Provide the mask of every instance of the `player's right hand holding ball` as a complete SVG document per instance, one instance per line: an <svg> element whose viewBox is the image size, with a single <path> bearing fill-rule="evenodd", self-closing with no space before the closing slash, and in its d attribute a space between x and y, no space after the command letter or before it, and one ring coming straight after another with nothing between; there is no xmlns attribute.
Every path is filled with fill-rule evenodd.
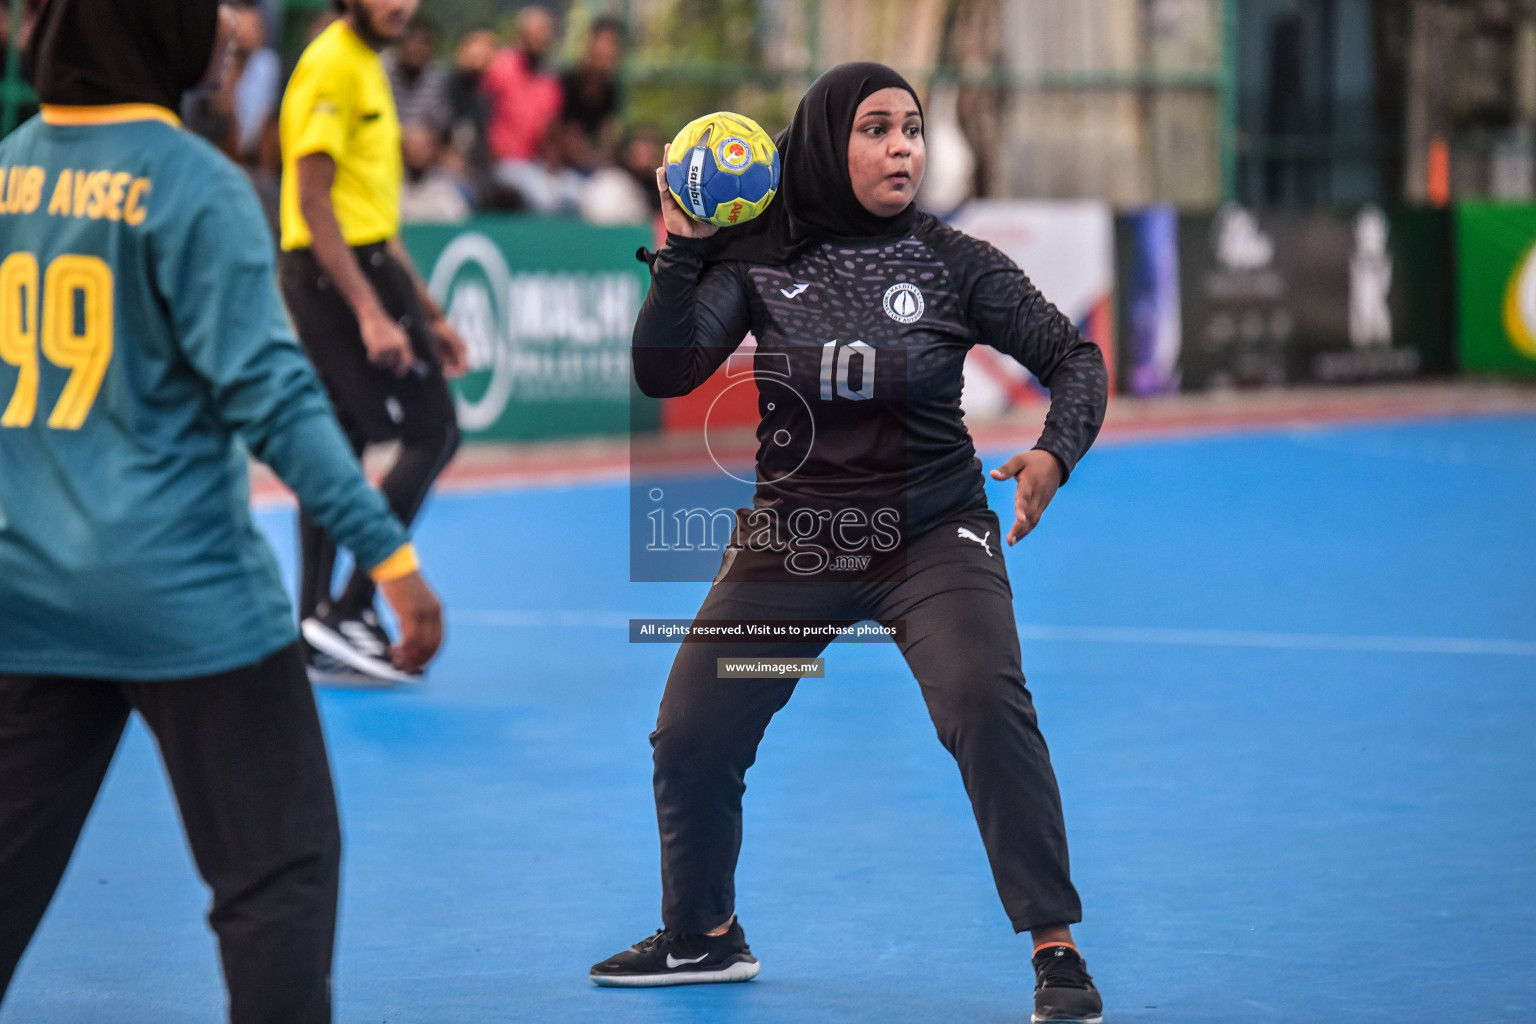
<svg viewBox="0 0 1536 1024"><path fill-rule="evenodd" d="M689 238L708 238L719 230L718 226L696 220L686 214L679 205L669 189L666 177L666 167L670 150L670 144L664 146L662 166L658 167L656 171L657 186L661 197L662 213L664 224L669 234Z"/></svg>

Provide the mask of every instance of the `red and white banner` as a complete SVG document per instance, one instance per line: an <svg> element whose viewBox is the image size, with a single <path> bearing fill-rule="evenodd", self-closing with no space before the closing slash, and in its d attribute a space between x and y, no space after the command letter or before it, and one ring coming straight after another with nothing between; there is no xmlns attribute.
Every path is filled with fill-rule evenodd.
<svg viewBox="0 0 1536 1024"><path fill-rule="evenodd" d="M1071 318L1085 336L1100 346L1109 367L1111 383L1115 379L1113 327L1114 247L1112 212L1107 204L1089 201L976 200L966 205L950 218L951 225L993 245L1019 265L1048 300ZM1010 357L991 347L978 345L967 358L962 405L968 418L976 421L999 417L1020 406L1044 401L1044 392L1030 373Z"/></svg>

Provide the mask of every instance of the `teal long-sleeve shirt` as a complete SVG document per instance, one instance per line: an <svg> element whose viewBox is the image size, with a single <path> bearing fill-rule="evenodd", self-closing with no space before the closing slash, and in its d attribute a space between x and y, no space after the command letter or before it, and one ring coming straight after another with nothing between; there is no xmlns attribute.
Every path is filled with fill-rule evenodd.
<svg viewBox="0 0 1536 1024"><path fill-rule="evenodd" d="M242 174L211 146L179 129L169 111L136 105L129 108L46 108L0 145L0 672L138 680L183 678L219 672L257 661L296 639L292 613L277 567L249 512L247 452L266 462L295 493L306 510L365 566L377 566L408 542L405 530L363 476L310 364L296 342L274 283L274 245L254 193Z"/></svg>

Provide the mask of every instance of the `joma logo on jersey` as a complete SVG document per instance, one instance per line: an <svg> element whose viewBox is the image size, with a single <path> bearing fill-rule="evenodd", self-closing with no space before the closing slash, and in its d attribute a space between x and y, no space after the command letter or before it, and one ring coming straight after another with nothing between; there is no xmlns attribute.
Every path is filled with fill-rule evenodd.
<svg viewBox="0 0 1536 1024"><path fill-rule="evenodd" d="M921 292L916 286L909 283L900 283L890 287L885 293L883 303L884 312L892 319L903 324L913 323L922 317L924 310L924 299Z"/></svg>

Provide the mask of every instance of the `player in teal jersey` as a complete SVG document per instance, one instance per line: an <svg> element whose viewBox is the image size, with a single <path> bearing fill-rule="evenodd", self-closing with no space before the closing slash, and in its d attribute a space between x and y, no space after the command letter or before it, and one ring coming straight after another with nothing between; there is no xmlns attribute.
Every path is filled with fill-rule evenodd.
<svg viewBox="0 0 1536 1024"><path fill-rule="evenodd" d="M199 871L214 892L209 920L219 940L234 1022L327 1022L340 844L334 796L320 725L276 564L248 511L247 453L266 461L297 494L303 507L369 569L402 621L396 666L418 671L441 643L441 608L419 572L405 530L364 479L316 378L288 325L274 280L274 246L255 196L242 175L211 146L180 130L173 109L210 66L219 20L216 0L50 0L39 16L28 54L43 111L0 144L0 997L60 880L130 712L138 710L159 744Z"/></svg>

